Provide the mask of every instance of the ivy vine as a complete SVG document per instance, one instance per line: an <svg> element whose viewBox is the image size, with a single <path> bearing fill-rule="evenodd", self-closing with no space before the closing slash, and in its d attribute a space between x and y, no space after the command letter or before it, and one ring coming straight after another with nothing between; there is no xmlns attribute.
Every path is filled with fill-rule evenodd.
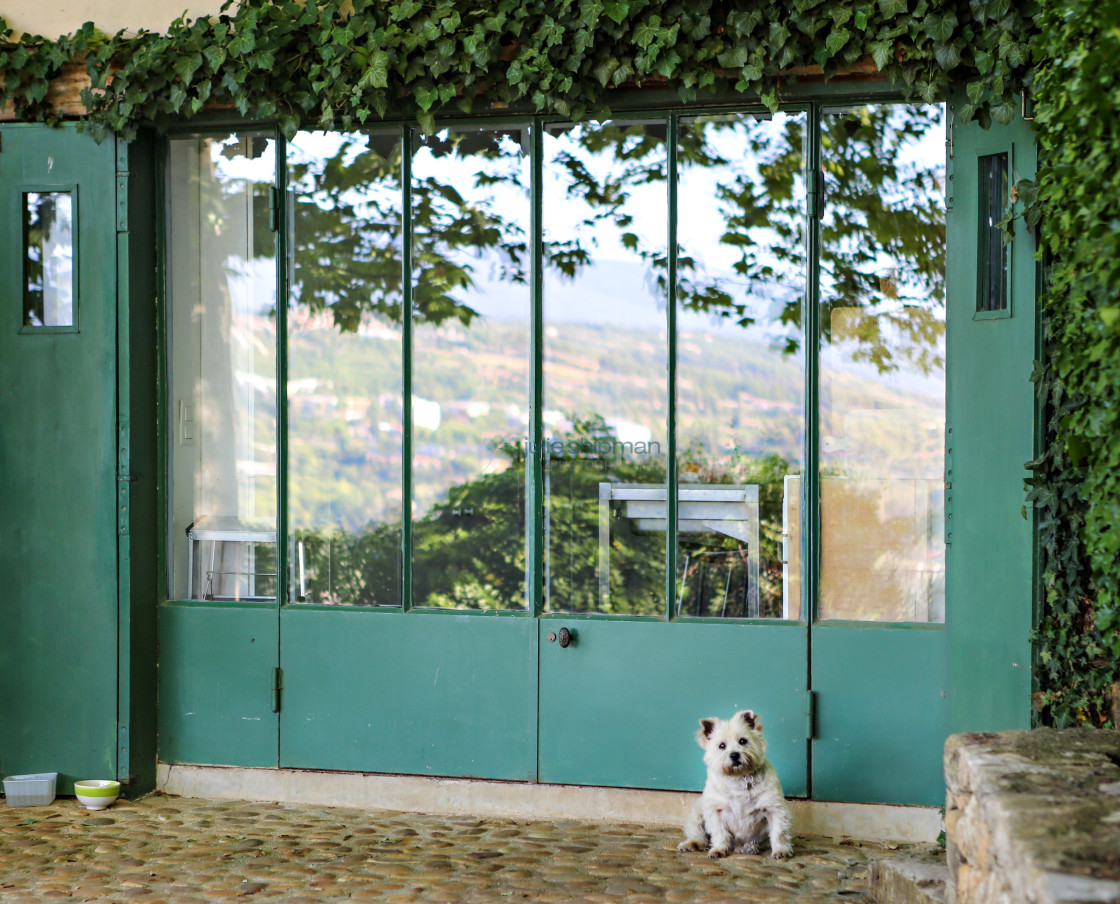
<svg viewBox="0 0 1120 904"><path fill-rule="evenodd" d="M351 129L388 116L416 119L425 131L434 131L437 116L512 105L576 120L605 115L613 88L655 84L673 88L685 103L721 90L756 95L775 108L794 68L820 66L826 78L869 57L879 71L910 98L931 102L945 95L950 84L967 78L969 103L961 116L1010 121L1028 69L1033 17L1031 5L1002 0L736 0L503 0L482 6L453 0L322 0L304 5L291 0L227 0L219 16L175 20L165 34L104 35L89 24L57 41L29 35L16 39L0 18L0 104L12 102L17 118L49 121L57 118L46 88L68 60L84 57L93 87L82 94L89 121L97 132L133 136L140 124L180 121L213 106L229 106L247 118L275 121L288 137L300 128Z"/></svg>
<svg viewBox="0 0 1120 904"><path fill-rule="evenodd" d="M1120 1L1044 0L1034 41L1036 116L1040 161L1033 218L1042 222L1041 241L1048 257L1048 284L1043 300L1045 355L1034 376L1047 413L1044 454L1034 463L1030 497L1039 513L1044 603L1034 638L1038 652L1039 701L1046 721L1059 726L1078 724L1115 727L1115 684L1120 681L1120 266L1120 89L1115 76L1120 67Z"/></svg>

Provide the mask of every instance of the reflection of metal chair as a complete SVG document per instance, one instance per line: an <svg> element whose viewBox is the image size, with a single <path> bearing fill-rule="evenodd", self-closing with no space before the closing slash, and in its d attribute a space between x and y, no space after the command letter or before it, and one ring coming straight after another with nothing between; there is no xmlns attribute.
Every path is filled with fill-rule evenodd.
<svg viewBox="0 0 1120 904"><path fill-rule="evenodd" d="M757 485L693 485L678 487L678 535L716 533L732 538L742 545L730 553L747 557L744 576L746 582L747 616L759 617L759 491ZM631 520L636 532L664 532L667 528L667 491L663 485L647 484L630 485L601 482L599 486L599 603L602 611L609 611L610 583L610 531L612 503L620 503L623 516ZM686 559L686 573L690 564L691 554Z"/></svg>
<svg viewBox="0 0 1120 904"><path fill-rule="evenodd" d="M234 517L200 517L187 528L188 544L188 579L187 598L224 601L273 601L275 595L260 595L257 591L257 577L276 578L277 574L256 572L256 545L276 542L276 530L266 523L248 523ZM241 591L244 578L245 593Z"/></svg>
<svg viewBox="0 0 1120 904"><path fill-rule="evenodd" d="M748 575L748 550L745 544L734 550L699 549L685 553L675 613L699 617L711 614L705 610L719 600L718 617L759 617L760 611L751 608ZM721 601L716 586L722 573L724 575Z"/></svg>

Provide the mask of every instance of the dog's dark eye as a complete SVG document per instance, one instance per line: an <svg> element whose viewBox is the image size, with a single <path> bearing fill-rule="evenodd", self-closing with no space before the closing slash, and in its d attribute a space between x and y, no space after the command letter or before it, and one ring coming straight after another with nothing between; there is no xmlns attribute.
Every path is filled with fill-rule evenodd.
<svg viewBox="0 0 1120 904"><path fill-rule="evenodd" d="M719 750L720 748L722 750L726 748L726 743L722 741L719 745Z"/></svg>
<svg viewBox="0 0 1120 904"><path fill-rule="evenodd" d="M745 746L748 744L748 740L744 738L740 738L739 740L739 744L743 746Z"/></svg>

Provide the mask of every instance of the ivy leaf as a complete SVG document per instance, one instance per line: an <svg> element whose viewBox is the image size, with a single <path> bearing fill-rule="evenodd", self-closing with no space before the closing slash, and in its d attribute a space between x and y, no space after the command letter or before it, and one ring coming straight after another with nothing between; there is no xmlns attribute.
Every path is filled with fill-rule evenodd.
<svg viewBox="0 0 1120 904"><path fill-rule="evenodd" d="M889 42L875 42L869 45L870 52L877 69L881 71L887 67L893 58L893 45Z"/></svg>
<svg viewBox="0 0 1120 904"><path fill-rule="evenodd" d="M250 30L239 30L230 42L228 47L229 53L236 55L245 55L250 53L255 49L256 43L255 35Z"/></svg>
<svg viewBox="0 0 1120 904"><path fill-rule="evenodd" d="M629 0L608 0L603 5L603 12L610 18L618 24L623 24L629 13Z"/></svg>
<svg viewBox="0 0 1120 904"><path fill-rule="evenodd" d="M937 47L935 51L935 57L940 67L945 71L949 71L961 63L961 56L957 47L952 44L945 44Z"/></svg>
<svg viewBox="0 0 1120 904"><path fill-rule="evenodd" d="M758 7L743 11L731 11L727 17L727 26L736 36L741 37L748 35L762 22L763 16L762 12Z"/></svg>
<svg viewBox="0 0 1120 904"><path fill-rule="evenodd" d="M212 70L218 70L227 58L227 52L225 48L218 44L212 44L204 47L202 52L210 66Z"/></svg>
<svg viewBox="0 0 1120 904"><path fill-rule="evenodd" d="M934 41L935 45L944 45L948 42L958 24L957 16L954 12L950 11L943 14L930 14L926 16L923 25L924 32Z"/></svg>
<svg viewBox="0 0 1120 904"><path fill-rule="evenodd" d="M839 52L847 43L851 34L847 28L842 27L836 31L832 32L825 41L825 46L828 51L830 56L836 56Z"/></svg>
<svg viewBox="0 0 1120 904"><path fill-rule="evenodd" d="M1009 124L1014 120L1017 109L1016 105L1012 99L1004 96L996 103L992 104L991 109L991 116L999 123L1005 125Z"/></svg>
<svg viewBox="0 0 1120 904"><path fill-rule="evenodd" d="M411 18L421 11L423 5L417 0L404 0L392 8L391 17L392 20L398 22Z"/></svg>
<svg viewBox="0 0 1120 904"><path fill-rule="evenodd" d="M292 113L285 113L278 117L278 124L281 132L287 140L291 141L296 135L299 130L300 124L299 117Z"/></svg>
<svg viewBox="0 0 1120 904"><path fill-rule="evenodd" d="M892 18L907 12L907 0L879 0L879 7L881 12L884 17Z"/></svg>
<svg viewBox="0 0 1120 904"><path fill-rule="evenodd" d="M417 91L415 98L417 104L424 113L427 113L438 99L439 95L438 87L430 87L432 88Z"/></svg>
<svg viewBox="0 0 1120 904"><path fill-rule="evenodd" d="M742 44L738 44L732 48L718 55L717 60L720 66L725 69L740 69L746 65L749 54L746 45Z"/></svg>
<svg viewBox="0 0 1120 904"><path fill-rule="evenodd" d="M384 88L388 86L388 71L390 59L388 53L383 50L375 50L370 54L368 63L357 86L361 91L370 88Z"/></svg>
<svg viewBox="0 0 1120 904"><path fill-rule="evenodd" d="M175 72L181 77L184 82L190 82L195 73L201 66L203 62L203 57L201 53L196 53L188 55L180 56L173 66Z"/></svg>

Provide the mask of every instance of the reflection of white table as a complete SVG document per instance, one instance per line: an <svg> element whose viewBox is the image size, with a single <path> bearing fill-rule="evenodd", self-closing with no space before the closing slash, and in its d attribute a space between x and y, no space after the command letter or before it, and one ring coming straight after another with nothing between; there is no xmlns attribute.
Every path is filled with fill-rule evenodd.
<svg viewBox="0 0 1120 904"><path fill-rule="evenodd" d="M753 618L759 616L759 489L757 485L690 484L678 487L678 534L719 533L737 540L746 547L748 584L747 597L748 614ZM608 611L610 592L610 531L612 503L621 503L622 515L633 522L634 529L639 532L665 532L667 528L667 490L662 484L618 484L602 481L599 485L599 601L601 609Z"/></svg>
<svg viewBox="0 0 1120 904"><path fill-rule="evenodd" d="M187 528L188 544L188 599L198 599L232 601L272 601L274 596L261 596L256 593L256 577L276 577L276 573L259 573L255 571L255 544L276 542L276 528L266 522L251 522L228 516L201 516ZM241 593L241 578L246 578L246 593ZM201 566L197 582L202 586L196 588L196 569Z"/></svg>

